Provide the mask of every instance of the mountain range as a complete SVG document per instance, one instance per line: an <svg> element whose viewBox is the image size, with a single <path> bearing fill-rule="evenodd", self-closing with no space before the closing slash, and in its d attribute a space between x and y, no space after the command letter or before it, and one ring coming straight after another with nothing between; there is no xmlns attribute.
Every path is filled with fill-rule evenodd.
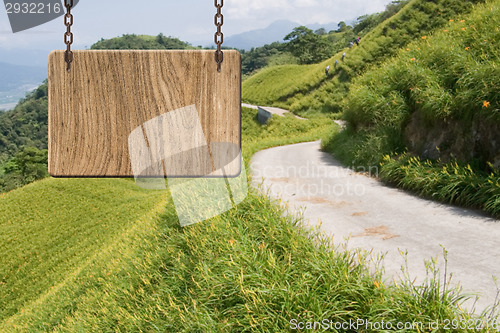
<svg viewBox="0 0 500 333"><path fill-rule="evenodd" d="M279 20L274 22L265 28L250 31L226 37L224 43L225 46L245 50L249 50L253 47L258 47L278 41L283 41L283 38L296 27L301 26L301 24L287 20ZM306 25L309 29L316 30L323 27L327 32L331 30L335 30L339 27L337 23L330 23L326 24L314 24Z"/></svg>

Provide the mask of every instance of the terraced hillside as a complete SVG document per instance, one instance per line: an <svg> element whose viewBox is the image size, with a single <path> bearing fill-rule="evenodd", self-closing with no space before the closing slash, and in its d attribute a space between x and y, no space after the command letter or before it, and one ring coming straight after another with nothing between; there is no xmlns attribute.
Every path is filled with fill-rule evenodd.
<svg viewBox="0 0 500 333"><path fill-rule="evenodd" d="M377 65L395 55L399 50L413 40L429 34L434 30L444 26L451 19L456 19L467 14L472 8L474 4L483 2L483 0L439 0L433 1L413 0L398 13L384 22L365 36L361 41L359 46L348 48L329 59L319 64L306 66L296 65L289 65L266 68L243 82L243 91L242 96L244 101L259 105L273 105L286 108L296 112L311 110L329 112L341 112L341 103L343 98L348 91L352 79L360 76L368 69ZM327 65L331 66L333 73L328 79L325 75L324 70ZM346 59L341 61L342 52L346 52ZM335 60L339 61L339 65L335 67Z"/></svg>

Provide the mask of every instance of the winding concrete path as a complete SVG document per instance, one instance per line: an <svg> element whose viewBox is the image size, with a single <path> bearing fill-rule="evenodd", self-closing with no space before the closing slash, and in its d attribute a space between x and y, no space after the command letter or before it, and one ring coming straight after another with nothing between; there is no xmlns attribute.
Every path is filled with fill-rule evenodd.
<svg viewBox="0 0 500 333"><path fill-rule="evenodd" d="M373 178L344 167L327 153L321 152L320 141L267 149L256 154L251 163L254 185L287 202L292 209L301 210L311 226L320 224L322 230L332 236L336 244L344 243L348 238L348 248L363 248L372 252L372 257L384 252L384 264L387 280L399 276L405 261L400 251L407 252L408 267L411 278L421 282L426 274L425 261L437 257L439 268L444 271L443 246L448 252L448 272L453 274L452 283L463 285L464 291L481 294L475 308L480 311L493 304L497 292L492 276L500 277L500 221L485 216L478 212L441 204L419 198L398 189L388 187ZM465 305L472 309L472 301ZM375 175L377 170L373 168L370 172Z"/></svg>

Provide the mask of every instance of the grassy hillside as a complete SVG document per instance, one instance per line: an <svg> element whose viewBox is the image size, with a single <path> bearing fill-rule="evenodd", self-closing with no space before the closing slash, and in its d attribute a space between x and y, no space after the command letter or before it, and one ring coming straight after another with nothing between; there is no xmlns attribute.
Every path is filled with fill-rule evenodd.
<svg viewBox="0 0 500 333"><path fill-rule="evenodd" d="M341 52L325 62L304 68L299 65L292 66L272 67L263 70L243 82L243 100L256 104L272 104L290 109L297 112L309 110L333 111L337 112L341 110L341 102L343 97L348 90L350 81L364 73L367 69L380 63L396 54L399 49L415 39L428 34L435 29L444 26L450 19L455 18L470 11L474 3L482 2L482 0L439 0L433 1L413 0L397 14L385 21L376 28L363 37L359 46L344 50L347 54L345 61L341 61ZM333 75L326 79L324 70L327 65L331 66ZM335 60L339 60L339 65L334 69ZM276 77L283 78L278 81Z"/></svg>
<svg viewBox="0 0 500 333"><path fill-rule="evenodd" d="M439 272L430 275L424 285L416 286L406 279L395 286L384 282L380 270L374 273L367 253L337 248L317 232L298 227L302 221L287 214L284 209L252 190L246 200L236 208L208 221L184 228L179 227L172 202L167 193L141 190L128 180L62 180L46 179L0 196L0 208L8 213L0 218L0 233L3 247L0 262L1 293L0 332L43 331L66 332L274 332L286 330L294 318L315 321L327 318L341 322L363 318L370 321L404 322L471 318L456 306L464 297L441 284ZM305 140L316 140L332 127L328 117L310 122L291 118L273 118L267 126L257 124L255 110L243 109L244 156L266 147Z"/></svg>
<svg viewBox="0 0 500 333"><path fill-rule="evenodd" d="M143 224L147 225L159 210L165 207L167 196L164 192L142 190L131 181L121 180L112 180L46 179L0 196L0 252L0 331L5 332L10 331L17 321L16 316L29 312L41 305L51 312L50 318L45 318L36 326L39 331L52 321L61 319L68 314L63 312L77 301L86 288L86 279L92 276L96 262L103 263L112 260L112 256L107 259L102 257L107 249L111 249L135 228L139 228ZM58 297L57 304L44 303L54 297Z"/></svg>
<svg viewBox="0 0 500 333"><path fill-rule="evenodd" d="M394 58L355 81L343 104L344 116L349 125L348 129L325 144L326 148L332 151L345 162L366 165L377 165L383 161L382 178L424 195L441 200L484 209L496 216L500 216L500 187L498 170L500 166L500 59L499 43L500 37L500 0L480 5L469 15L453 19L444 27L431 36L422 36L418 42L412 43ZM410 153L398 156L394 160L385 155L399 155L406 151ZM412 155L421 157L425 160L413 159Z"/></svg>

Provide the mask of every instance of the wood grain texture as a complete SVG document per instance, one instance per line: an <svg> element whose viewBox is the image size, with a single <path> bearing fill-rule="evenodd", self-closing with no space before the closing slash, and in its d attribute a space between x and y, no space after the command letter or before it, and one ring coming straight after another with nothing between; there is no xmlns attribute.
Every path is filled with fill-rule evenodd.
<svg viewBox="0 0 500 333"><path fill-rule="evenodd" d="M141 128L148 148L152 141L172 146L171 152L183 151L179 159L171 158L167 162L162 161L162 167L154 166L141 176L164 176L157 170L162 170L168 176L194 177L216 171L217 159L221 159L221 150L214 153L210 149L220 142L229 155L235 152L227 144L241 148L241 55L235 51L224 51L224 60L221 73L217 72L213 51L198 50L176 51L88 51L74 51L74 61L68 74L64 60L64 51L53 51L49 56L49 173L56 177L134 177L129 149L129 138L132 132ZM203 132L200 139L200 133L190 124L183 124L186 120L166 116L171 112L179 109L197 112ZM235 176L240 173L240 159L224 169L227 176ZM162 124L182 124L174 128L162 128L155 136L154 125L156 120L169 118ZM203 143L203 135L207 147L191 147L194 141Z"/></svg>

